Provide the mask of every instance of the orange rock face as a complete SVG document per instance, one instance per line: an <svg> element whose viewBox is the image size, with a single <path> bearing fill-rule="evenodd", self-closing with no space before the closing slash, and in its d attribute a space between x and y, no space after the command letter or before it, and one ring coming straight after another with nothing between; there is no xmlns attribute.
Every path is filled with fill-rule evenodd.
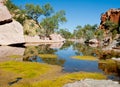
<svg viewBox="0 0 120 87"><path fill-rule="evenodd" d="M101 16L101 18L100 29L104 29L104 23L108 20L119 25L120 27L120 9L111 9L106 12L106 13Z"/></svg>

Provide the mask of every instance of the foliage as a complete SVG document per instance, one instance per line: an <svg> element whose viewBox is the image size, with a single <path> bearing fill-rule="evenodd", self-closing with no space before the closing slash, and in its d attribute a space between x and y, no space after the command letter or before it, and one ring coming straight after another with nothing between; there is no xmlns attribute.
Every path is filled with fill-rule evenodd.
<svg viewBox="0 0 120 87"><path fill-rule="evenodd" d="M83 60L92 61L96 61L98 59L96 57L90 56L72 56L72 58Z"/></svg>
<svg viewBox="0 0 120 87"><path fill-rule="evenodd" d="M85 38L89 40L90 39L94 38L94 33L97 29L97 25L96 24L94 25L90 25L88 24L83 27L78 25L74 31L74 33L73 33L75 38Z"/></svg>
<svg viewBox="0 0 120 87"><path fill-rule="evenodd" d="M26 18L25 12L26 11L19 8L19 7L14 4L13 4L11 0L7 0L5 4L10 12L13 16L13 18L17 21L18 21L23 25Z"/></svg>
<svg viewBox="0 0 120 87"><path fill-rule="evenodd" d="M106 30L110 31L108 33L110 36L112 33L112 38L115 38L116 34L120 33L119 32L119 28L118 24L115 23L108 20L107 20L104 25L105 26L105 30Z"/></svg>
<svg viewBox="0 0 120 87"><path fill-rule="evenodd" d="M40 5L26 4L25 7L26 12L28 17L29 17L34 20L38 23L38 19L43 13L43 11L41 7L40 6Z"/></svg>
<svg viewBox="0 0 120 87"><path fill-rule="evenodd" d="M7 0L5 4L10 12L13 13L14 11L18 9L18 7L14 4L13 4L11 0Z"/></svg>
<svg viewBox="0 0 120 87"><path fill-rule="evenodd" d="M73 34L66 29L61 29L58 31L56 32L58 33L64 37L64 38L68 39L73 37Z"/></svg>
<svg viewBox="0 0 120 87"><path fill-rule="evenodd" d="M101 29L97 29L94 34L95 34L95 36L98 40L102 41L102 40L104 36L103 37L104 31Z"/></svg>
<svg viewBox="0 0 120 87"><path fill-rule="evenodd" d="M53 7L48 3L46 4L42 7L44 16L47 17L49 17L54 11Z"/></svg>
<svg viewBox="0 0 120 87"><path fill-rule="evenodd" d="M58 12L57 12L53 15L42 20L40 24L42 25L45 31L45 35L48 36L53 33L58 29L60 23L62 23L66 22L65 13L66 12L62 10Z"/></svg>

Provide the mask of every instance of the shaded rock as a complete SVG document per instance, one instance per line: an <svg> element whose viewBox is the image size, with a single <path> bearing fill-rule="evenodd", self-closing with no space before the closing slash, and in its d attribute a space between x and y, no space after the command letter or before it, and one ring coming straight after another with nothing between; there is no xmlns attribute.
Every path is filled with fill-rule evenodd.
<svg viewBox="0 0 120 87"><path fill-rule="evenodd" d="M0 26L0 45L5 45L14 44L21 43L25 43L23 32L23 28L21 24L19 22L15 21L12 22L7 24L1 25Z"/></svg>

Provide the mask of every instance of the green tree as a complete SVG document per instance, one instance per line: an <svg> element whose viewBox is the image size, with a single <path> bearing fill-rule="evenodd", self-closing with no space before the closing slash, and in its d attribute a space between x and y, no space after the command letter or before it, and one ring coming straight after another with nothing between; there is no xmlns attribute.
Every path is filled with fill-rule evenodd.
<svg viewBox="0 0 120 87"><path fill-rule="evenodd" d="M60 29L57 33L61 34L64 38L68 39L73 37L72 33L69 31L67 30L69 29Z"/></svg>
<svg viewBox="0 0 120 87"><path fill-rule="evenodd" d="M48 3L46 4L42 7L43 11L43 15L46 17L49 17L54 11L53 7Z"/></svg>
<svg viewBox="0 0 120 87"><path fill-rule="evenodd" d="M42 25L45 31L45 35L48 36L52 33L53 33L57 30L58 30L59 25L62 23L66 22L67 21L65 17L65 11L61 10L62 11L57 12L53 15L42 20L40 24Z"/></svg>
<svg viewBox="0 0 120 87"><path fill-rule="evenodd" d="M42 28L40 24L39 23L39 18L42 14L43 16L43 10L40 5L26 4L25 7L26 13L28 17L29 18L33 19L40 28Z"/></svg>
<svg viewBox="0 0 120 87"><path fill-rule="evenodd" d="M97 27L96 23L95 25L90 25L88 24L83 27L79 26L76 27L76 28L73 34L74 34L74 37L81 38L91 39L94 38L94 32L96 31Z"/></svg>

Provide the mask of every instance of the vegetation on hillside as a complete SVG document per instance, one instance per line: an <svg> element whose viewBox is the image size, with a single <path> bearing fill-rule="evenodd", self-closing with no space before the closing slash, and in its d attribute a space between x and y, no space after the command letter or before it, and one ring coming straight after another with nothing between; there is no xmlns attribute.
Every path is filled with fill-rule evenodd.
<svg viewBox="0 0 120 87"><path fill-rule="evenodd" d="M41 32L43 35L44 36L48 36L52 33L54 33L58 28L59 30L59 24L61 24L67 21L67 20L65 16L65 11L63 10L61 10L57 12L55 12L52 6L48 3L44 5L40 6L41 5L27 4L26 3L25 7L21 7L21 8L12 3L12 2L13 1L9 0L5 2L7 3L5 4L13 16L14 19L20 22L24 26L25 19L26 20L32 19L31 20L35 21L35 24L33 24L33 26L36 25L39 26L39 29L36 29L37 35L41 36ZM25 34L30 35L28 34L30 33L25 31Z"/></svg>

